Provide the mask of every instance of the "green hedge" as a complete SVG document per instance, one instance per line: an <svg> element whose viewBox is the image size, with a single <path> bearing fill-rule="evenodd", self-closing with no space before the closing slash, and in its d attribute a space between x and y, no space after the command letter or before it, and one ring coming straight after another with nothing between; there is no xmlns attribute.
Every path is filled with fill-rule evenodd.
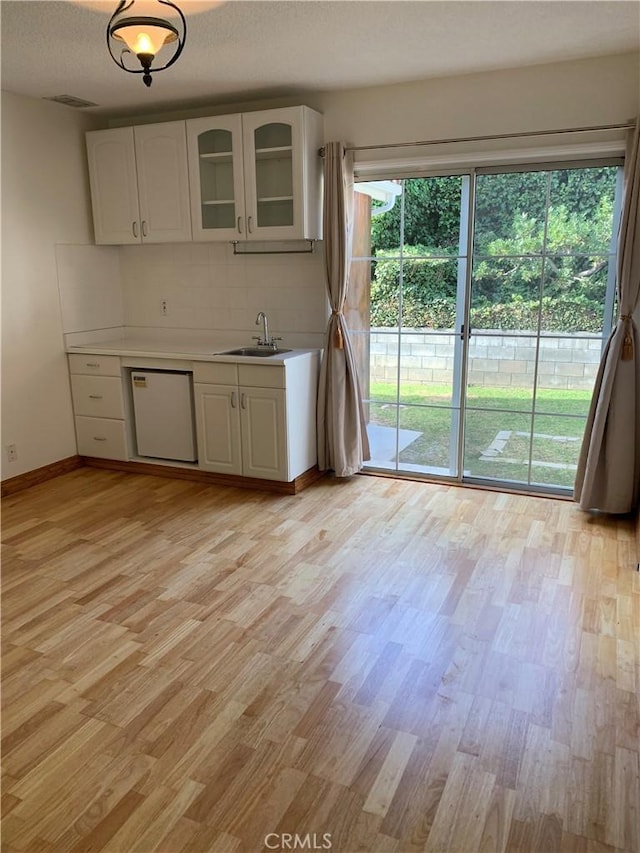
<svg viewBox="0 0 640 853"><path fill-rule="evenodd" d="M602 328L602 315L594 311L594 306L575 301L547 298L542 299L541 319L543 331L600 333ZM515 301L505 304L491 304L471 309L470 318L472 327L478 329L496 329L505 330L530 329L535 332L538 327L538 314L541 304L537 301ZM456 305L455 300L438 297L425 306L403 298L402 325L412 328L451 329L455 328ZM371 327L397 327L399 307L397 296L391 299L371 301Z"/></svg>
<svg viewBox="0 0 640 853"><path fill-rule="evenodd" d="M503 296L492 301L484 294L471 310L471 325L477 328L494 329L538 329L538 312L542 311L542 328L546 331L571 332L601 332L602 312L600 302L582 293L545 296L540 303L537 299L529 300L516 293L507 302ZM457 272L457 259L432 259L423 257L434 252L429 247L417 245L403 247L402 284L402 323L405 327L447 329L454 328L456 308ZM379 252L372 265L371 300L371 326L397 327L399 316L400 266L396 252ZM484 289L479 282L477 295L484 293Z"/></svg>

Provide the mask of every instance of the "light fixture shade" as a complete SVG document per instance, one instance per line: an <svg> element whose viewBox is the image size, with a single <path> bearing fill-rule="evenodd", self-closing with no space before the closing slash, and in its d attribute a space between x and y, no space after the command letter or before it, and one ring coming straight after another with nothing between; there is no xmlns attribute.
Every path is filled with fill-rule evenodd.
<svg viewBox="0 0 640 853"><path fill-rule="evenodd" d="M175 41L178 37L177 30L167 22L156 18L125 18L111 28L111 37L124 41L130 50L137 55L142 53L156 56L165 44Z"/></svg>
<svg viewBox="0 0 640 853"><path fill-rule="evenodd" d="M186 39L186 22L182 11L170 0L155 0L159 11L167 7L175 11L180 19L176 26L166 19L147 15L135 16L126 14L135 7L136 0L120 0L118 7L111 18L107 27L107 44L110 55L118 66L127 72L142 74L145 85L150 86L152 81L151 72L164 70L172 65L178 58L183 50ZM175 47L174 52L164 65L152 68L152 63L164 46L173 43ZM127 60L135 54L142 67L128 67ZM118 54L114 52L123 41L126 45Z"/></svg>

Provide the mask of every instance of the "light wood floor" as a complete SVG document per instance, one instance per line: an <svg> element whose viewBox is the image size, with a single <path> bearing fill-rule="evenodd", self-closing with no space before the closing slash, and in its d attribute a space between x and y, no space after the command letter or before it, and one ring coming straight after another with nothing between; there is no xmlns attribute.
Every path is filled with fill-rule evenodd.
<svg viewBox="0 0 640 853"><path fill-rule="evenodd" d="M635 571L634 534L629 521L595 521L567 502L365 477L343 482L325 479L297 496L277 496L144 476L82 469L7 499L3 509L3 672L4 850L145 853L332 849L341 853L556 851L591 853L640 850L638 709L640 577Z"/></svg>

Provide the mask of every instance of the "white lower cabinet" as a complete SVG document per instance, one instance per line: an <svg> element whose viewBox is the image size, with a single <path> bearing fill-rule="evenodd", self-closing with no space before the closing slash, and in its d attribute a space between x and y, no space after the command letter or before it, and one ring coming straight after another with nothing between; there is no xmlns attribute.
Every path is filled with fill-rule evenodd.
<svg viewBox="0 0 640 853"><path fill-rule="evenodd" d="M222 474L290 483L317 463L316 433L316 400L319 365L319 351L306 351L278 362L259 364L252 362L193 362L194 397L199 469ZM133 409L123 384L122 371L130 364L116 356L69 354L69 365L78 450L80 456L126 461L131 459L130 447L134 430ZM162 369L163 361L154 358L150 368Z"/></svg>
<svg viewBox="0 0 640 853"><path fill-rule="evenodd" d="M291 481L316 464L315 407L318 361L315 352L275 365L217 363L194 365L194 391L200 468L213 472L285 482Z"/></svg>
<svg viewBox="0 0 640 853"><path fill-rule="evenodd" d="M80 456L94 457L117 460L128 460L125 422L121 420L80 416L75 417L78 452Z"/></svg>
<svg viewBox="0 0 640 853"><path fill-rule="evenodd" d="M242 475L240 419L237 388L222 385L200 384L196 382L194 388L199 467L207 470L236 475Z"/></svg>
<svg viewBox="0 0 640 853"><path fill-rule="evenodd" d="M119 460L128 460L128 447L120 359L114 356L70 354L69 365L78 452L80 456Z"/></svg>
<svg viewBox="0 0 640 853"><path fill-rule="evenodd" d="M223 473L284 481L289 480L286 451L285 390L202 384L196 382L195 391L197 431L199 439L199 462L202 469Z"/></svg>
<svg viewBox="0 0 640 853"><path fill-rule="evenodd" d="M252 477L286 481L290 479L287 452L285 406L285 390L244 387L240 387L241 435L242 439L243 475Z"/></svg>

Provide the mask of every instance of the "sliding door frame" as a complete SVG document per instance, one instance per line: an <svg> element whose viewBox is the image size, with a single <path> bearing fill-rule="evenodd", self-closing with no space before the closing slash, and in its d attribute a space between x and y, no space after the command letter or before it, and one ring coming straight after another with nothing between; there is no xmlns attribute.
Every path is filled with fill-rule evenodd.
<svg viewBox="0 0 640 853"><path fill-rule="evenodd" d="M620 166L625 162L623 157L612 155L595 159L590 157L551 160L477 166L466 166L454 169L385 167L381 162L379 172L367 175L366 180L409 180L415 178L460 177L462 181L460 212L460 236L458 256L458 280L456 301L449 460L455 463L455 474L438 474L427 471L423 474L398 468L399 432L399 396L396 409L396 469L366 465L367 472L432 480L439 482L556 496L566 494L568 490L558 486L465 475L464 469L466 420L470 341L473 331L470 326L474 264L475 210L477 178L484 174L512 173ZM601 349L604 349L614 321L615 299L615 262L609 264L604 311ZM617 246L617 229L621 209L622 168L617 175L610 254L615 254ZM531 431L533 435L541 332L540 327L536 332L536 358L532 392ZM401 362L402 318L402 288L400 285L398 329L398 360L396 374L396 385L399 395ZM401 230L399 253L401 286L403 273L403 226ZM531 480L531 457L533 445L530 439L529 450L528 480ZM540 255L544 271L545 252ZM462 263L465 267L463 275L459 269ZM545 239L548 224L545 216ZM404 192L400 200L404 205Z"/></svg>

